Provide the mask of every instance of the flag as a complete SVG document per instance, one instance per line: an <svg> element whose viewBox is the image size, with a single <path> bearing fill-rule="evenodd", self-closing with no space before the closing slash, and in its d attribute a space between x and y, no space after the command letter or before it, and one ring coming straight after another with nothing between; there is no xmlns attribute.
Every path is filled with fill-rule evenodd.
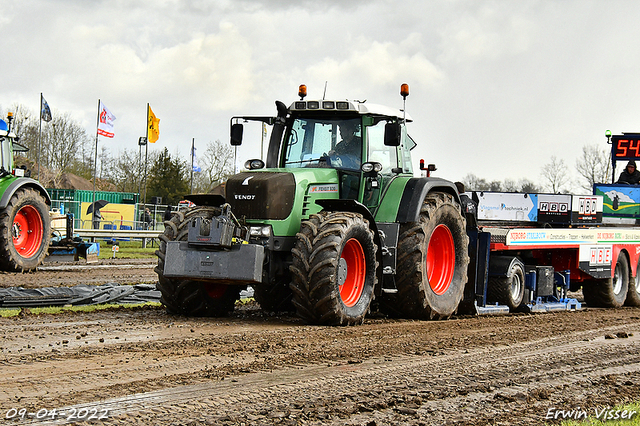
<svg viewBox="0 0 640 426"><path fill-rule="evenodd" d="M51 111L49 106L41 93L41 120L45 121L46 122L50 122L52 119Z"/></svg>
<svg viewBox="0 0 640 426"><path fill-rule="evenodd" d="M198 165L196 155L196 149L194 145L192 148L192 170L195 172L201 172L201 168Z"/></svg>
<svg viewBox="0 0 640 426"><path fill-rule="evenodd" d="M149 106L148 107L148 132L147 138L148 136L148 142L154 143L158 140L159 136L159 123L160 119L157 118Z"/></svg>
<svg viewBox="0 0 640 426"><path fill-rule="evenodd" d="M99 105L98 128L98 134L106 137L113 138L114 136L114 127L113 122L116 118L100 100Z"/></svg>

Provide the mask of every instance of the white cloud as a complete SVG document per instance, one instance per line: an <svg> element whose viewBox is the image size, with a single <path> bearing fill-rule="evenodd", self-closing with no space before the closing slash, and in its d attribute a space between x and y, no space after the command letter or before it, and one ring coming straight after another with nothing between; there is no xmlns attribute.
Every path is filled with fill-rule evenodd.
<svg viewBox="0 0 640 426"><path fill-rule="evenodd" d="M0 23L7 66L3 67L2 109L17 102L35 109L42 91L52 107L72 114L93 134L98 97L117 114L116 138L108 143L113 150L134 144L144 129L147 101L161 119L159 148L179 149L186 158L190 138L227 140L231 115L273 114L275 98L290 104L300 83L307 83L310 97L320 97L328 81L327 96L360 100L400 107L399 84L409 83L412 91L406 105L414 120L409 130L418 143L414 156L439 164L437 175L456 180L470 172L490 180L530 178L538 181L540 168L554 155L572 165L584 144L604 142L603 131L638 131L635 94L640 88L637 74L640 3L569 0L560 2L476 0L338 1L319 2L284 0L195 1L177 0L59 0L26 0L5 5ZM238 160L252 156L259 141L247 137Z"/></svg>
<svg viewBox="0 0 640 426"><path fill-rule="evenodd" d="M416 53L412 55L404 54L397 43L382 43L361 40L358 45L364 49L350 49L351 56L341 61L328 57L316 64L311 65L307 70L310 77L321 80L356 83L357 87L366 94L366 87L377 87L390 85L397 85L408 79L419 81L421 85L428 87L433 85L442 76L435 66L420 53Z"/></svg>

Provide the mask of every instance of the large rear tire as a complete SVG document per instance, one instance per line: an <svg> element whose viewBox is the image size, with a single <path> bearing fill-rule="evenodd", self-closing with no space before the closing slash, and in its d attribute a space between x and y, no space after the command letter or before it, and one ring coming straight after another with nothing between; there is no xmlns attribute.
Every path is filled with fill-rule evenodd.
<svg viewBox="0 0 640 426"><path fill-rule="evenodd" d="M170 241L186 241L188 237L188 226L193 218L198 217L209 219L220 214L220 209L211 207L196 207L185 212L174 212L171 221L165 221L165 232L159 236L160 246L156 253L158 257L158 266L154 269L158 276L157 288L161 293L161 301L165 306L168 313L191 316L214 317L221 317L228 316L234 309L235 303L238 299L240 291L246 287L214 283L204 281L171 279L164 277L164 265L166 254L166 244Z"/></svg>
<svg viewBox="0 0 640 426"><path fill-rule="evenodd" d="M419 221L401 225L398 246L397 277L397 294L386 295L380 306L383 312L396 316L424 319L446 319L455 313L462 298L467 278L467 272L469 261L468 249L469 239L466 233L466 223L459 206L450 194L436 192L427 195L422 205Z"/></svg>
<svg viewBox="0 0 640 426"><path fill-rule="evenodd" d="M348 212L327 212L323 211L302 222L295 246L292 251L293 263L290 268L292 275L293 302L300 317L308 323L331 325L352 325L362 323L373 298L373 291L377 282L376 272L378 265L376 258L377 247L374 241L374 233L369 227L368 221L360 214Z"/></svg>
<svg viewBox="0 0 640 426"><path fill-rule="evenodd" d="M30 271L36 269L42 262L47 254L50 241L51 232L48 209L45 199L36 190L28 188L21 188L14 193L6 208L0 211L0 265L3 270L14 271Z"/></svg>
<svg viewBox="0 0 640 426"><path fill-rule="evenodd" d="M628 293L630 272L627 258L624 253L620 253L616 262L613 277L605 280L592 280L583 282L583 293L584 299L588 306L593 307L620 308L624 304Z"/></svg>

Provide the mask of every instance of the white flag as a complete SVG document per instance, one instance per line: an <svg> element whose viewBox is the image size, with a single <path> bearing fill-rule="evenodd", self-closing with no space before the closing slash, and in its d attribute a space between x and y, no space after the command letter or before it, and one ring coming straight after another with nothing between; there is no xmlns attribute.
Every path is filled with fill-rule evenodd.
<svg viewBox="0 0 640 426"><path fill-rule="evenodd" d="M201 172L201 168L198 166L196 154L196 148L194 147L192 147L192 170L195 172Z"/></svg>
<svg viewBox="0 0 640 426"><path fill-rule="evenodd" d="M113 123L116 118L100 100L99 105L98 134L106 137L113 138L114 136L114 127Z"/></svg>

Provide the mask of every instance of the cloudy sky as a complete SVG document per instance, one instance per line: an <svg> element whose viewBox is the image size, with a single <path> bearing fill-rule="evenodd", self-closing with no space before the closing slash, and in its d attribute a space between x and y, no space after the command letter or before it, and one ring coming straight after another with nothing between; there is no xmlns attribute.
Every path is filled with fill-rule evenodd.
<svg viewBox="0 0 640 426"><path fill-rule="evenodd" d="M3 65L1 73L0 110L19 102L37 110L41 91L54 111L68 112L95 136L97 102L100 98L116 116L114 139L101 138L98 144L108 146L113 154L126 147L137 149L137 139L145 134L147 102L161 120L159 141L149 149L167 149L186 158L192 137L202 149L210 140L228 141L231 115L275 115L274 101L294 102L299 84L307 84L310 99L321 98L327 81L327 98L362 100L401 108L400 86L405 81L411 86L406 108L414 120L408 130L419 146L413 151L416 168L419 159L438 165L436 175L457 181L469 173L491 180L528 178L542 184L541 169L554 156L565 161L577 180L575 162L585 144L605 144L604 131L610 128L614 133L640 131L640 2L616 0L498 1L470 0L269 0L0 0ZM237 156L241 163L259 153L259 133L249 133Z"/></svg>

